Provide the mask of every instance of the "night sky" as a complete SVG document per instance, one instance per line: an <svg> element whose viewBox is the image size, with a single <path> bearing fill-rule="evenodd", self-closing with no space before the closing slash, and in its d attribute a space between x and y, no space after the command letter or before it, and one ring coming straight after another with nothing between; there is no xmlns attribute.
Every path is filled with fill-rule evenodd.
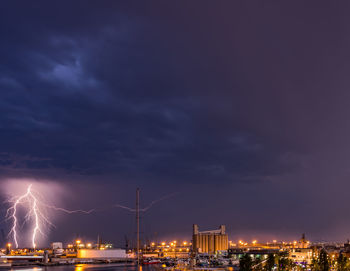
<svg viewBox="0 0 350 271"><path fill-rule="evenodd" d="M225 223L231 240L243 237L247 240L298 239L303 232L312 240L346 240L350 235L349 197L350 185L350 2L340 1L153 1L6 1L1 3L0 14L0 175L2 187L12 179L23 180L32 179L49 186L54 183L64 189L57 204L66 208L98 208L92 215L55 215L56 228L51 229L47 242L60 240L68 241L76 237L96 239L97 234L119 246L124 246L124 235L131 239L135 232L134 213L112 206L118 204L134 207L136 187L140 187L142 207L162 198L141 216L143 240L170 240L177 237L190 240L194 222L202 229L211 229ZM10 225L3 221L0 226L7 231Z"/></svg>

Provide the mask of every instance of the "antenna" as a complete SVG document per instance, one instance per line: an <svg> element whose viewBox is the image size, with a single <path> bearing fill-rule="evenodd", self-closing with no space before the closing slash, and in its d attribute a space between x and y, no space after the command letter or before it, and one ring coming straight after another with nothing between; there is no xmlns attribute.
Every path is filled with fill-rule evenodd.
<svg viewBox="0 0 350 271"><path fill-rule="evenodd" d="M127 252L129 249L129 240L127 236L128 235L124 235L125 243L125 247Z"/></svg>
<svg viewBox="0 0 350 271"><path fill-rule="evenodd" d="M136 190L136 215L137 233L137 253L136 251L137 258L137 262L138 268L139 270L140 263L140 259L139 255L140 249L140 225L139 206L139 200L140 190L138 187Z"/></svg>

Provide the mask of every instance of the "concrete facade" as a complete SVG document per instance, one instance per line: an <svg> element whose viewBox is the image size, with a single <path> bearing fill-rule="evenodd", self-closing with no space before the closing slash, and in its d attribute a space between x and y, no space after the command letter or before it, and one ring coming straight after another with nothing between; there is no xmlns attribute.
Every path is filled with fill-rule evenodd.
<svg viewBox="0 0 350 271"><path fill-rule="evenodd" d="M221 225L219 229L218 230L204 231L200 232L199 229L198 225L194 224L193 227L193 237L192 241L193 245L193 251L199 253L206 253L213 254L217 252L218 251L227 250L228 248L228 236L225 232L225 225Z"/></svg>

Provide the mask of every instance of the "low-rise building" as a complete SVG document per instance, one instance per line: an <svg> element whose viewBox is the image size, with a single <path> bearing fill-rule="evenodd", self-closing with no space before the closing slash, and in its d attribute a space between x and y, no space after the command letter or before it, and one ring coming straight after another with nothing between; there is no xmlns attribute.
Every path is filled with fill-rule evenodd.
<svg viewBox="0 0 350 271"><path fill-rule="evenodd" d="M127 257L126 251L123 249L106 249L102 250L96 249L79 249L77 253L77 257L79 258L92 259L126 259Z"/></svg>
<svg viewBox="0 0 350 271"><path fill-rule="evenodd" d="M313 249L309 248L292 248L291 250L290 248L289 257L290 259L297 264L301 264L306 265L311 264L313 256Z"/></svg>

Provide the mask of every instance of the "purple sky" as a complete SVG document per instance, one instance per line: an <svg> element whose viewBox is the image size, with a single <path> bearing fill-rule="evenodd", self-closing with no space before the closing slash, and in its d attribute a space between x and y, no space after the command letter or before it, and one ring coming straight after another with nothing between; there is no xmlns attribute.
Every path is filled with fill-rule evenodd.
<svg viewBox="0 0 350 271"><path fill-rule="evenodd" d="M0 20L0 178L4 184L8 178L34 178L44 183L48 181L58 183L68 192L61 204L67 208L98 208L102 210L92 215L61 215L49 235L50 240L69 240L77 235L93 239L99 234L120 246L124 245L124 235L133 238L135 221L132 213L111 206L117 203L133 207L136 187L140 187L143 206L166 195L173 195L155 205L142 216L143 239L190 238L193 222L203 229L215 228L225 223L231 239L297 239L304 231L311 240L344 240L350 236L350 222L348 198L350 187L350 90L350 3L325 1L150 1L35 1L8 1L1 4ZM9 224L2 222L1 227L8 231Z"/></svg>

